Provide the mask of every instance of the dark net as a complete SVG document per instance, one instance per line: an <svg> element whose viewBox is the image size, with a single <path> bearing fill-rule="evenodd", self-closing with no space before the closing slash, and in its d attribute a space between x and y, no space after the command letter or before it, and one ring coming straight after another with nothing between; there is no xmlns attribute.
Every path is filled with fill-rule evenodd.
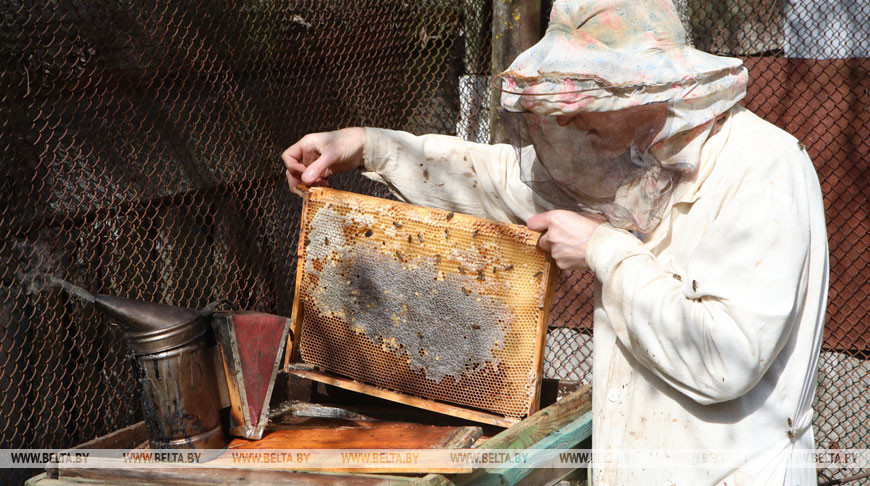
<svg viewBox="0 0 870 486"><path fill-rule="evenodd" d="M339 1L160 2L143 0L115 0L104 2L13 1L0 4L0 301L0 448L67 448L141 419L131 366L121 332L87 306L46 284L45 274L64 279L93 291L192 307L227 297L243 308L289 315L293 294L300 201L287 191L278 154L305 133L356 125L453 134L475 141L489 140L488 108L492 17L491 0ZM826 338L816 404L816 438L820 447L868 447L868 360L868 200L870 7L866 2L693 0L679 2L698 48L745 58L752 79L746 105L801 139L818 167L828 216L832 273ZM591 275L563 274L554 304L545 368L546 376L589 381L591 365ZM338 188L382 196L387 192L353 174L333 181ZM38 470L0 470L0 482L16 484ZM824 471L824 475L845 476L845 471Z"/></svg>
<svg viewBox="0 0 870 486"><path fill-rule="evenodd" d="M64 279L93 291L199 308L218 298L229 298L243 308L291 315L300 201L287 190L279 152L306 133L359 124L487 138L489 130L478 107L485 107L491 18L488 1L424 2L342 1L162 2L143 0L76 2L13 1L0 4L0 273L0 448L55 448L72 446L142 419L122 332L93 310L45 284L44 274ZM337 187L385 196L385 192L356 175L336 180ZM38 470L0 470L2 484L18 484Z"/></svg>

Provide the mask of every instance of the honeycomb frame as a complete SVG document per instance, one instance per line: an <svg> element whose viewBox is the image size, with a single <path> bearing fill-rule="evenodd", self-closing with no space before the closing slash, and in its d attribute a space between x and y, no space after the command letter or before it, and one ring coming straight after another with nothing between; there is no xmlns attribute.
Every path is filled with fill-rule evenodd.
<svg viewBox="0 0 870 486"><path fill-rule="evenodd" d="M295 340L288 341L287 370L292 372L293 364L304 363L327 373L319 380L350 389L351 381L377 388L377 395L432 410L500 425L517 421L538 410L546 329L557 268L548 255L536 246L540 234L522 226L490 221L472 216L330 189L317 187L305 191L297 258L297 281L291 323Z"/></svg>

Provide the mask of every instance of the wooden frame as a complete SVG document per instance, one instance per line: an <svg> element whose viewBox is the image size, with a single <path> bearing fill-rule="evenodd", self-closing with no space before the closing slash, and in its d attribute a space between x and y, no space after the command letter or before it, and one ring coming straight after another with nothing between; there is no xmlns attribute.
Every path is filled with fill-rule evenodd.
<svg viewBox="0 0 870 486"><path fill-rule="evenodd" d="M509 417L477 410L463 405L454 405L389 389L309 368L294 368L300 361L299 344L303 333L304 309L298 290L294 296L291 314L291 331L288 336L284 367L286 371L302 377L409 405L474 421L505 427L518 422L519 418ZM549 256L545 274L547 279L543 305L537 324L532 368L535 374L535 387L530 398L529 406L526 414L531 415L539 409L544 355L549 314L558 273L558 268ZM300 232L300 240L297 245L296 289L301 289L304 275L302 260L305 254L304 232ZM300 228L306 228L311 217L309 201L313 190L323 190L319 188L311 189L305 188L303 209L300 222ZM365 199L377 199L369 196L353 195ZM474 218L466 215L456 215L456 217ZM432 209L438 213L442 210Z"/></svg>
<svg viewBox="0 0 870 486"><path fill-rule="evenodd" d="M310 368L301 367L297 365L290 365L286 371L300 377L357 392L396 402L465 419L507 428L521 421L520 419L505 417L459 406L439 402L381 388Z"/></svg>

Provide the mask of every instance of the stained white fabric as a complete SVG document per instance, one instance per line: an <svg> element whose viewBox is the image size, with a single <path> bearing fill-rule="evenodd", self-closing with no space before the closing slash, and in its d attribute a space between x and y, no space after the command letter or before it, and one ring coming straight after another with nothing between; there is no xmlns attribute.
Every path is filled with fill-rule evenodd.
<svg viewBox="0 0 870 486"><path fill-rule="evenodd" d="M594 232L586 258L595 276L593 379L593 448L598 449L736 449L765 450L737 469L659 468L594 470L591 475L595 485L676 484L815 485L815 470L790 468L790 450L813 448L812 409L817 361L821 343L828 274L826 231L819 182L809 158L796 139L741 107L734 107L702 147L698 170L681 180L670 199L661 224L641 241L626 231L604 224ZM401 200L522 224L533 214L552 209L520 180L513 147L506 145L480 145L441 135L416 136L388 130L368 129L364 158L368 176L386 183Z"/></svg>

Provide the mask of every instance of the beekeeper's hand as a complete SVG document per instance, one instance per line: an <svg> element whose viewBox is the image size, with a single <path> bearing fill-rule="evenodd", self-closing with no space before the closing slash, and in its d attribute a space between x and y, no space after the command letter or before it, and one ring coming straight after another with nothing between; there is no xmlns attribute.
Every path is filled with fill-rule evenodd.
<svg viewBox="0 0 870 486"><path fill-rule="evenodd" d="M363 163L363 152L366 141L365 128L354 127L335 131L309 134L305 136L282 153L282 159L286 168L286 175L291 191L301 196L297 188L300 183L313 186L328 186L326 179L331 175L340 172L355 169Z"/></svg>
<svg viewBox="0 0 870 486"><path fill-rule="evenodd" d="M531 216L526 223L530 230L544 232L539 241L540 248L550 253L558 267L563 270L578 270L588 268L586 257L587 246L593 233L605 220L602 216L588 213L579 213L563 210L554 210Z"/></svg>

